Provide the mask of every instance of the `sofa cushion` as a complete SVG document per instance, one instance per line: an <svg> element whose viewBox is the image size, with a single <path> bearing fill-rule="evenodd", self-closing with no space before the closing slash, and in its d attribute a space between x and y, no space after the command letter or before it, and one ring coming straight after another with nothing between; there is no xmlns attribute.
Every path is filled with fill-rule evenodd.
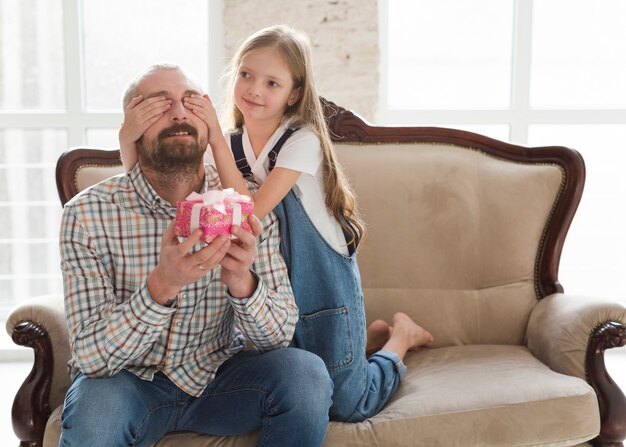
<svg viewBox="0 0 626 447"><path fill-rule="evenodd" d="M599 433L600 421L595 393L587 383L580 379L556 373L534 358L526 348L518 346L486 345L472 345L426 350L413 355L407 360L408 371L397 393L383 412L366 422L348 428L353 432L362 431L371 437L372 445L406 445L408 439L420 439L420 446L536 446L540 445L561 446L575 445L595 437ZM383 439L393 441L388 444Z"/></svg>
<svg viewBox="0 0 626 447"><path fill-rule="evenodd" d="M587 383L580 379L556 373L534 358L526 348L518 346L488 345L470 345L426 350L408 355L406 359L408 371L393 399L380 414L361 423L331 423L325 446L341 447L361 445L386 447L409 446L573 446L594 438L599 433L600 421L595 393ZM191 433L168 434L157 447L172 447L255 446L256 434L228 438L203 436ZM46 432L46 446L55 446L57 441L47 438L54 433L58 440L60 408L50 420Z"/></svg>

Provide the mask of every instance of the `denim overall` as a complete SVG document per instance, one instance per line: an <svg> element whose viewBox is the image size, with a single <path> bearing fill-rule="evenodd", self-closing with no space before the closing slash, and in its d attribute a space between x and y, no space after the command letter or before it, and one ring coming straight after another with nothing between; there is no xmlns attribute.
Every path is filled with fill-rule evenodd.
<svg viewBox="0 0 626 447"><path fill-rule="evenodd" d="M393 395L406 368L396 353L381 350L366 359L366 323L359 271L353 246L349 246L350 256L338 253L319 233L307 214L296 192L292 189L274 210L279 219L281 235L281 253L285 260L300 316L291 345L315 353L323 359L334 383L333 404L329 411L331 420L347 422L359 422L377 414ZM251 176L251 171L244 154L241 133L231 134L231 145L235 160L243 175ZM270 163L269 170L273 169L279 151L286 140L296 129L288 129L269 154Z"/></svg>

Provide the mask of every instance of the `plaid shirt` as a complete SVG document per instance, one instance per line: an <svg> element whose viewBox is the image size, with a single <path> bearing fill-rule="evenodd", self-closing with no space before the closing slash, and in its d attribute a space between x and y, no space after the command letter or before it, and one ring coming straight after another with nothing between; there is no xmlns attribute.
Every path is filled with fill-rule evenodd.
<svg viewBox="0 0 626 447"><path fill-rule="evenodd" d="M251 270L258 279L258 287L249 299L237 299L230 296L220 279L219 265L197 282L181 289L172 308L161 306L152 299L147 288L147 278L158 262L162 235L176 214L176 209L159 197L137 166L130 173L109 179L80 194L66 205L61 223L60 244L67 316L72 357L69 363L72 377L80 370L89 377L107 377L125 369L146 380L151 380L155 372L161 370L181 389L191 395L198 396L213 378L218 367L226 360L243 349L246 338L258 350L265 351L287 346L292 338L298 314L284 262L279 253L279 232L276 217L272 212L263 221L264 231L258 241L258 255ZM218 176L214 168L206 164L203 191L220 187Z"/></svg>

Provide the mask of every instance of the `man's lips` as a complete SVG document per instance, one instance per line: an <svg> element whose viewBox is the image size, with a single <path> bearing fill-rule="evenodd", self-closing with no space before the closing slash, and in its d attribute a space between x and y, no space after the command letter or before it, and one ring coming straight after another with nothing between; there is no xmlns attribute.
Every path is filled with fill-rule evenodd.
<svg viewBox="0 0 626 447"><path fill-rule="evenodd" d="M180 137L193 136L189 133L180 131L178 132L171 133L165 136L165 138L178 137Z"/></svg>
<svg viewBox="0 0 626 447"><path fill-rule="evenodd" d="M197 130L193 126L186 124L178 124L165 129L160 132L158 138L160 140L168 138L183 138L190 137L195 138L198 134Z"/></svg>

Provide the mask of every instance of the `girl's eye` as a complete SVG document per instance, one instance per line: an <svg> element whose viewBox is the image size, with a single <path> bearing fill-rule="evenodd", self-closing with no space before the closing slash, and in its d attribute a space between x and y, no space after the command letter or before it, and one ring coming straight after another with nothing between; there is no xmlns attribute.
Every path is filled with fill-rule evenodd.
<svg viewBox="0 0 626 447"><path fill-rule="evenodd" d="M279 86L276 82L272 81L269 81L270 88L271 87L277 87Z"/></svg>
<svg viewBox="0 0 626 447"><path fill-rule="evenodd" d="M240 77L244 78L245 79L249 78L250 76L251 75L247 72L243 71L241 72L240 73Z"/></svg>

